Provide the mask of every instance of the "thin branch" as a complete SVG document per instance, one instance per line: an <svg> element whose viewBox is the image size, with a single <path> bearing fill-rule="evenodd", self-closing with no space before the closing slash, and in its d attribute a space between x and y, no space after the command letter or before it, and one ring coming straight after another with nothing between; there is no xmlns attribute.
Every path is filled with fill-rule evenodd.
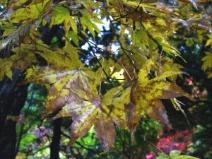
<svg viewBox="0 0 212 159"><path fill-rule="evenodd" d="M18 140L16 144L16 155L19 151L19 149L22 137L25 132L24 131L24 126L22 123L20 130L19 137L18 135Z"/></svg>
<svg viewBox="0 0 212 159"><path fill-rule="evenodd" d="M135 62L130 56L128 53L129 51L131 54L131 51L124 48L121 42L119 42L120 46L123 51L123 52L127 57L129 60L131 64L134 68L136 71L137 73L138 69L136 65Z"/></svg>

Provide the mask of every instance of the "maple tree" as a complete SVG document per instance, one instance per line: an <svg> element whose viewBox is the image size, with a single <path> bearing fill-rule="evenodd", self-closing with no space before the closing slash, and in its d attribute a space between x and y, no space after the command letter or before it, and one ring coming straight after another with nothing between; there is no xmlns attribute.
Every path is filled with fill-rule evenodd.
<svg viewBox="0 0 212 159"><path fill-rule="evenodd" d="M18 70L25 74L22 83L35 83L45 85L48 90L47 99L45 103L46 113L43 118L51 117L55 119L67 117L72 118L71 129L71 137L73 142L84 135L94 126L97 136L106 150L112 148L116 135L115 128L119 127L134 133L141 117L148 115L158 120L166 127L170 127L167 114L161 100L170 99L175 107L184 113L176 97L185 96L191 99L190 95L184 92L176 83L176 78L185 74L181 65L185 60L181 52L177 49L178 45L174 42L173 38L177 38L180 29L197 30L198 41L204 41L206 49L205 55L202 59L202 69L207 73L208 79L212 77L211 71L212 67L210 50L211 44L211 27L210 16L204 6L210 2L206 0L192 1L177 1L173 5L158 1L118 0L65 0L61 1L55 0L2 0L1 3L3 10L0 14L0 28L2 32L0 44L1 55L0 62L0 80L14 79L14 70ZM54 27L60 28L61 32L60 36L55 36L49 40L44 39L45 29ZM112 33L108 39L101 39L102 27L109 25ZM109 89L103 86L114 83Z"/></svg>

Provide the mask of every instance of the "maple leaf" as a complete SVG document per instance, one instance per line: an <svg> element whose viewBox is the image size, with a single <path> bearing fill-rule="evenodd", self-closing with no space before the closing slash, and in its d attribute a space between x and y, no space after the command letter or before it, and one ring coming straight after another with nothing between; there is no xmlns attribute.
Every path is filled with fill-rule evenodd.
<svg viewBox="0 0 212 159"><path fill-rule="evenodd" d="M97 87L101 82L99 78L94 78L91 72L84 69L63 71L58 73L50 68L42 68L43 72L36 77L32 79L41 83L49 83L51 84L48 95L47 100L45 107L50 114L57 114L54 118L65 117L72 117L71 134L73 141L78 138L84 136L89 130L93 126L95 126L97 132L97 136L102 143L104 148L108 150L112 145L115 139L115 129L114 124L124 127L126 127L125 105L130 102L130 98L131 88L127 87L120 86L110 89L104 96L100 97L97 91ZM31 78L32 72L30 72L34 70L30 70L28 74L28 79ZM107 128L104 132L104 128Z"/></svg>
<svg viewBox="0 0 212 159"><path fill-rule="evenodd" d="M164 106L160 100L159 100L155 101L155 103L156 107L153 109L152 110L148 115L152 118L157 120L158 121L164 126L169 128L173 128L172 127L169 121L168 117L167 112Z"/></svg>
<svg viewBox="0 0 212 159"><path fill-rule="evenodd" d="M139 79L131 88L131 84L123 82L122 84L109 90L103 95L99 95L97 89L102 81L102 77L95 77L93 72L86 68L63 71L57 71L50 68L42 68L42 71L36 71L41 74L32 78L35 79L41 83L50 83L49 92L46 104L46 108L50 114L56 114L55 118L64 117L72 117L71 132L71 136L73 141L85 135L89 131L92 126L94 126L96 130L97 136L105 149L107 150L112 146L115 139L115 126L117 126L130 130L134 132L139 122L140 117L143 113L147 113L160 121L166 125L170 125L168 119L164 106L160 103L160 99L169 98L173 98L181 94L180 89L175 92L171 92L171 83L166 81L166 78L178 74L170 71L166 71L155 78L149 79L148 74L153 65L153 61L149 60L143 67L139 74ZM33 70L29 70L28 77L32 79L31 75L34 75ZM176 88L173 85L172 88Z"/></svg>
<svg viewBox="0 0 212 159"><path fill-rule="evenodd" d="M136 85L133 89L132 94L132 98L133 104L136 106L133 106L134 112L138 112L138 114L143 115L141 114L146 114L155 119L159 120L162 125L169 127L171 127L171 126L168 119L167 113L165 108L160 100L163 99L170 99L182 96L187 96L185 97L191 98L190 96L179 87L170 80L166 80L181 73L180 71L171 71L168 69L163 70L163 72L156 70L158 69L154 67L154 60L150 59L143 64L143 65L138 74L138 80ZM156 77L150 77L150 75L151 71L155 71L157 75Z"/></svg>
<svg viewBox="0 0 212 159"><path fill-rule="evenodd" d="M95 128L97 136L100 140L100 141L102 144L104 149L109 150L110 146L111 148L113 144L114 143L116 134L115 129L114 123L113 123L111 119L106 117L107 116L101 115L100 115L98 120L95 125Z"/></svg>
<svg viewBox="0 0 212 159"><path fill-rule="evenodd" d="M56 116L58 117L67 116L71 116L71 117L73 121L71 126L72 130L72 138L76 138L84 136L94 123L96 116L100 110L99 109L100 101L98 98L97 93L95 94L91 84L93 82L89 82L89 78L86 75L82 70L71 70L67 75L63 76L59 76L58 79L49 90L49 93L47 99L46 107L49 112L52 113L56 111L60 111L60 113Z"/></svg>
<svg viewBox="0 0 212 159"><path fill-rule="evenodd" d="M57 113L56 118L61 117L72 117L71 134L73 141L86 134L92 126L95 126L97 136L105 149L108 150L112 145L115 139L115 125L133 131L135 130L139 122L140 116L145 113L159 120L163 124L171 127L169 123L165 108L160 101L160 99L174 98L180 96L183 91L176 86L167 81L165 79L180 73L176 72L166 71L154 78L149 79L148 75L154 63L152 60L148 60L144 65L142 70L140 70L138 82L134 83L133 89L124 82L119 86L110 89L102 96L99 95L97 89L101 82L101 77L94 78L94 72L84 68L64 71L60 71L58 72L49 68L43 69L43 73L37 77L39 82L47 82L52 84L49 90L46 105L47 110L52 114ZM175 92L171 90L175 88Z"/></svg>
<svg viewBox="0 0 212 159"><path fill-rule="evenodd" d="M125 106L130 103L130 101L131 87L127 87L119 86L111 89L103 96L102 101L102 105L103 109L106 113L108 116L112 118L113 122L120 126L124 128L127 128L127 120L125 112Z"/></svg>

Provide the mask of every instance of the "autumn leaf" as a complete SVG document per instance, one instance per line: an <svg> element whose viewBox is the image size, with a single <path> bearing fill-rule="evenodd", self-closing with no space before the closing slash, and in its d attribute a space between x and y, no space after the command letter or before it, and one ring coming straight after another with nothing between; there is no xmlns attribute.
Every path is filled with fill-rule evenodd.
<svg viewBox="0 0 212 159"><path fill-rule="evenodd" d="M115 140L116 133L115 131L115 127L113 122L110 118L106 118L108 117L104 115L99 115L98 119L95 125L95 127L96 133L98 138L102 144L104 149L107 150L112 147Z"/></svg>
<svg viewBox="0 0 212 159"><path fill-rule="evenodd" d="M127 125L125 111L125 105L129 104L130 102L131 87L124 88L123 86L118 86L120 87L115 87L111 89L103 96L102 101L103 110L105 111L108 116L112 118L113 122L114 122L118 125L124 128L127 128Z"/></svg>
<svg viewBox="0 0 212 159"><path fill-rule="evenodd" d="M166 109L165 108L165 107L160 100L156 100L158 101L155 101L154 105L155 104L154 110L153 108L151 112L150 111L148 115L152 118L160 122L163 126L168 128L172 128L171 123L169 121Z"/></svg>

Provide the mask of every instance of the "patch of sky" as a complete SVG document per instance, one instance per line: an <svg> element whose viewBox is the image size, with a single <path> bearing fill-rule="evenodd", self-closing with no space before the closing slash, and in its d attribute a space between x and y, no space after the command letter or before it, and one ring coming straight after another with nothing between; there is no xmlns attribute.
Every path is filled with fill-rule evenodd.
<svg viewBox="0 0 212 159"><path fill-rule="evenodd" d="M112 53L116 55L118 54L120 47L119 43L117 42L113 42L111 46Z"/></svg>
<svg viewBox="0 0 212 159"><path fill-rule="evenodd" d="M98 36L100 37L106 34L105 32L110 30L110 23L113 18L110 16L111 17L107 17L101 18L100 16L97 18L101 19L101 23L96 23L96 24L100 31ZM107 47L103 45L97 44L95 48L95 43L92 39L88 39L90 40L82 46L82 49L85 50L89 50L89 46L94 46L94 50L93 51L95 52L95 56L98 58L101 58L101 55L98 50L101 50L102 51L107 49ZM117 55L119 51L120 47L119 43L116 41L111 44L111 50L113 54ZM128 36L129 34L129 32L126 28L125 32ZM99 13L100 11L101 10L96 10L96 13ZM118 30L120 30L120 26L118 26ZM87 59L88 61L87 62L90 60L88 59Z"/></svg>

